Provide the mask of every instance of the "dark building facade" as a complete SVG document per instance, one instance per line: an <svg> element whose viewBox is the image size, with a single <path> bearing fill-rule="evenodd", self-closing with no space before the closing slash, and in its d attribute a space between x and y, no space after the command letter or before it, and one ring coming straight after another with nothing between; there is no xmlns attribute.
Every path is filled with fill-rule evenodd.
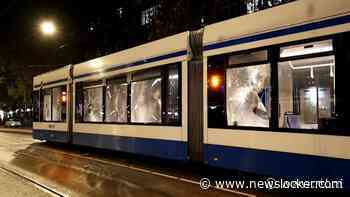
<svg viewBox="0 0 350 197"><path fill-rule="evenodd" d="M133 0L131 1L123 1L115 3L107 3L97 8L93 7L84 11L90 13L88 19L82 23L86 27L82 27L79 33L79 40L76 40L76 47L80 50L76 53L69 53L70 55L75 54L76 58L65 58L70 60L74 63L105 55L128 48L188 30L196 30L206 25L258 11L290 2L295 0L239 0L235 1L229 0L205 0L201 1L197 0L188 1L184 0L173 1L169 0Z"/></svg>
<svg viewBox="0 0 350 197"><path fill-rule="evenodd" d="M0 31L0 36L4 39L0 49L0 86L10 88L19 86L19 79L27 84L24 86L30 85L32 75L27 72L16 72L19 70L23 71L28 70L26 65L56 65L48 67L52 69L69 64L74 64L109 54L188 30L196 30L206 25L258 11L290 2L295 0L179 0L175 1L169 0L142 0L91 2L87 1L54 1L36 0L34 5L31 0L25 0L20 2L9 4L9 8L1 12L0 20L6 27L6 31ZM38 30L38 21L43 16L56 20L58 28L58 34L51 38L43 37ZM35 73L39 74L48 70L39 68L40 72Z"/></svg>

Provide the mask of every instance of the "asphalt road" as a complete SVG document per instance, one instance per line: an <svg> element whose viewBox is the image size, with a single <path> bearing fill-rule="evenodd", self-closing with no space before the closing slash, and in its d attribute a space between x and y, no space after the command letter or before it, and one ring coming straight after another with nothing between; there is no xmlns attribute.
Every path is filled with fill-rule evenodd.
<svg viewBox="0 0 350 197"><path fill-rule="evenodd" d="M68 196L121 196L125 197L134 196L164 196L168 197L175 196L199 196L203 197L210 196L255 196L253 195L234 191L230 192L214 189L204 190L200 189L196 179L185 178L192 175L186 174L179 176L180 171L166 170L163 165L158 164L152 165L145 164L141 161L133 160L131 156L123 157L119 157L118 153L91 149L85 149L85 148L43 143L32 139L31 135L14 133L0 132L0 163L1 167L0 172L0 193L6 196L45 196L49 195Z"/></svg>

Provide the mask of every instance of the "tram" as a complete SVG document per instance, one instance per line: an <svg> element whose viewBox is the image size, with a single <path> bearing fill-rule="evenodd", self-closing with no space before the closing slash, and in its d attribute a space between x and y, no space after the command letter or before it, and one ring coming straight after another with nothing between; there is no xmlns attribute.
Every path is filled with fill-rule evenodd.
<svg viewBox="0 0 350 197"><path fill-rule="evenodd" d="M71 65L34 77L34 91L35 119L33 127L33 135L34 139L102 148L169 159L201 162L212 166L266 175L287 176L329 177L350 180L350 140L349 133L350 107L346 81L348 77L347 68L350 62L350 0L300 0L273 8L206 26L202 30L182 33L75 65Z"/></svg>

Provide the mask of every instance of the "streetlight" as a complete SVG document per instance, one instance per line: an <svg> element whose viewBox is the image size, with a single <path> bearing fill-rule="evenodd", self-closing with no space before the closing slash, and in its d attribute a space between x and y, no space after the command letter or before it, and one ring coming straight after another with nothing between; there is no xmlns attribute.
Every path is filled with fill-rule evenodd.
<svg viewBox="0 0 350 197"><path fill-rule="evenodd" d="M47 19L39 22L37 26L37 30L41 33L43 38L41 39L48 41L50 40L50 46L48 43L47 47L49 47L52 52L52 56L56 56L57 61L59 59L59 55L58 52L64 48L70 47L70 43L67 43L67 39L68 35L67 34L58 36L56 36L57 33L61 34L61 30L65 27L58 26L56 22L53 20ZM47 40L46 38L54 38L56 38L52 40L50 39Z"/></svg>
<svg viewBox="0 0 350 197"><path fill-rule="evenodd" d="M41 30L44 35L48 35L48 36L52 35L56 33L56 25L51 21L45 21L43 22L42 22L40 26Z"/></svg>

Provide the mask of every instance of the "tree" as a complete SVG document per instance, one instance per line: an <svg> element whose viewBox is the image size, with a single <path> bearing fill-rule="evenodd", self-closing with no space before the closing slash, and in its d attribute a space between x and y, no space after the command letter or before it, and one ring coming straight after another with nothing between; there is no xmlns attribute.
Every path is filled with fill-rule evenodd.
<svg viewBox="0 0 350 197"><path fill-rule="evenodd" d="M31 101L32 77L28 76L28 72L27 67L23 66L18 59L15 45L8 45L6 49L2 48L0 50L0 89L1 87L0 96L0 103L7 106L11 108L17 107L20 104L26 105L30 105Z"/></svg>

